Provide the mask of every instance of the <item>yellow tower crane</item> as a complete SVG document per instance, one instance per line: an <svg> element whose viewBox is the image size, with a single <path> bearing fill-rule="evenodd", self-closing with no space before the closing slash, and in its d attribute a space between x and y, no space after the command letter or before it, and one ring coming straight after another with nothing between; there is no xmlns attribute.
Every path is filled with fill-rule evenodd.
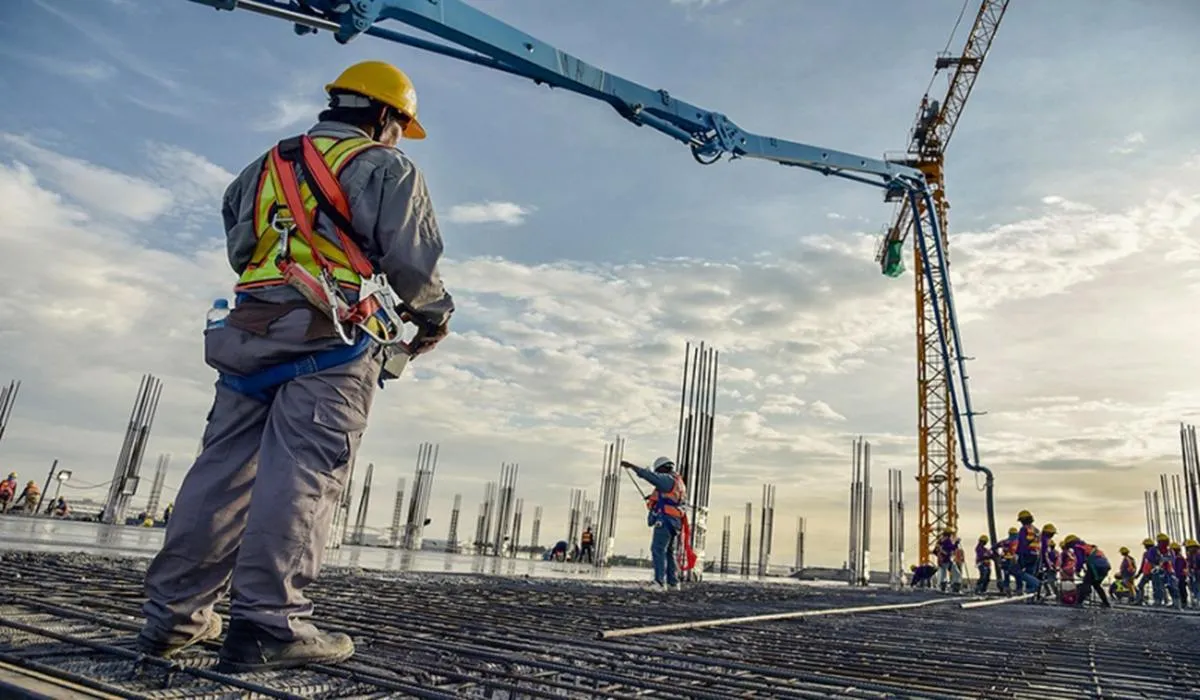
<svg viewBox="0 0 1200 700"><path fill-rule="evenodd" d="M954 419L949 382L939 349L937 314L948 327L949 321L942 271L932 266L933 290L928 289L919 242L914 235L914 264L917 354L918 417L919 561L928 562L939 534L945 528L957 528L957 468ZM944 51L936 58L934 79L944 71L951 71L948 88L940 101L931 98L929 89L922 98L905 157L895 160L919 169L926 175L941 224L942 246L949 246L946 235L948 203L945 197L943 167L944 153L1007 8L1009 0L983 0L964 47L957 57ZM912 209L901 201L892 226L887 230L876 257L884 274L894 277L903 273L903 246L912 228ZM970 0L965 1L960 23ZM921 235L930 236L930 230L924 229Z"/></svg>

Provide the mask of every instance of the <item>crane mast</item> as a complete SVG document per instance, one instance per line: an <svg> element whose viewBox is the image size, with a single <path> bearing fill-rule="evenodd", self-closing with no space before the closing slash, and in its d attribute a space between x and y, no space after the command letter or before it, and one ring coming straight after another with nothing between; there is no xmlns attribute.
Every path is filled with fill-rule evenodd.
<svg viewBox="0 0 1200 700"><path fill-rule="evenodd" d="M934 236L932 227L925 227L913 238L914 284L915 289L918 416L919 560L928 562L940 532L946 527L958 529L958 482L956 450L956 409L951 394L951 365L943 361L942 351L947 349L953 358L963 360L961 347L955 342L948 348L941 348L937 326L950 324L947 304L948 270L925 269L929 262L923 257L921 236ZM947 219L949 204L945 196L943 164L945 150L965 106L1008 5L1008 0L984 0L980 5L963 50L959 56L938 55L934 72L953 71L944 97L940 102L925 93L912 128L907 155L898 161L924 172L940 225L940 247L948 252ZM913 227L913 207L902 201L875 257L885 275L896 277L903 272L903 245ZM898 199L889 192L884 201ZM975 468L968 459L967 467Z"/></svg>

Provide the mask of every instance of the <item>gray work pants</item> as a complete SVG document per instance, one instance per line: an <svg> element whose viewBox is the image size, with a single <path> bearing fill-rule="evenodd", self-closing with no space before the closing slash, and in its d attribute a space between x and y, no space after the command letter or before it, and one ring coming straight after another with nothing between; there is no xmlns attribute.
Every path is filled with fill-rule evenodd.
<svg viewBox="0 0 1200 700"><path fill-rule="evenodd" d="M144 636L163 640L186 639L203 631L217 599L231 588L231 617L247 621L284 641L312 638L317 629L307 621L313 607L302 590L318 576L333 516L367 422L383 359L382 349L375 346L352 362L291 380L279 388L270 404L264 404L218 384L200 454L186 476L176 498L163 547L147 570ZM219 369L245 375L284 358L338 344L336 340L304 340L309 310L292 311L272 324L269 336L257 336L229 326L205 333L206 362Z"/></svg>

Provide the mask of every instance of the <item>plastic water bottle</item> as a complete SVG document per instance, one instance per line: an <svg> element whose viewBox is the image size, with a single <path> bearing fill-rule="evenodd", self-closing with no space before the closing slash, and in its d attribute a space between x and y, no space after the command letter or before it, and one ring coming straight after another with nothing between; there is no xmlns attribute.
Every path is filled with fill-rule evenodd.
<svg viewBox="0 0 1200 700"><path fill-rule="evenodd" d="M208 311L206 315L206 330L223 327L230 312L228 299L223 298L215 299L212 306Z"/></svg>

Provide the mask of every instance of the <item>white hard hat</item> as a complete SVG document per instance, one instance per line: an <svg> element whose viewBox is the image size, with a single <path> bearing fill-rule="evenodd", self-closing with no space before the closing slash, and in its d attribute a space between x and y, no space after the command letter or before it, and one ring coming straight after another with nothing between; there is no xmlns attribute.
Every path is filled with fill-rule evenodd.
<svg viewBox="0 0 1200 700"><path fill-rule="evenodd" d="M673 460L665 456L661 456L654 461L653 465L653 469L657 471L660 467L667 466L673 469L674 468L674 464Z"/></svg>

